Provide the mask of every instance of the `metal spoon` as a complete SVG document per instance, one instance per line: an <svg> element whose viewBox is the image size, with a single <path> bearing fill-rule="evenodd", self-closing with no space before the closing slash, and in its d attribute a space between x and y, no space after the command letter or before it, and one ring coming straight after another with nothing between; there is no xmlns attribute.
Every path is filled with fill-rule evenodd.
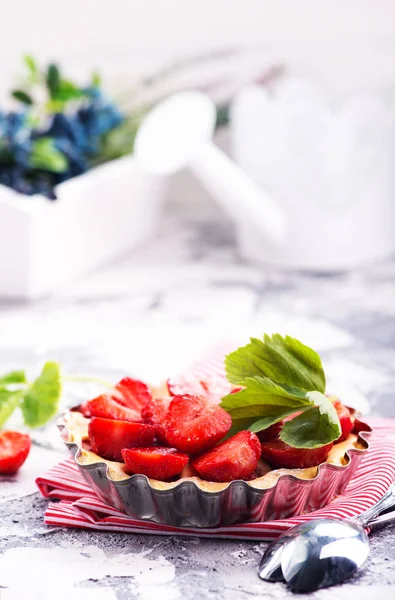
<svg viewBox="0 0 395 600"><path fill-rule="evenodd" d="M296 592L308 592L319 588L331 586L341 582L362 566L369 554L369 542L364 527L378 525L395 520L395 512L378 517L380 513L395 506L395 484L393 484L382 498L372 507L354 519L339 519L331 518L315 519L292 528L271 544L262 557L259 569L259 576L266 581L286 581L289 587Z"/></svg>

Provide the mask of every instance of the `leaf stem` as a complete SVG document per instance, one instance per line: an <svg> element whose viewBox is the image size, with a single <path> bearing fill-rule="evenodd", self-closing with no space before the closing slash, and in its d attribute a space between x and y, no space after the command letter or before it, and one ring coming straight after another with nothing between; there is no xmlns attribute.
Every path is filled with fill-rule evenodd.
<svg viewBox="0 0 395 600"><path fill-rule="evenodd" d="M96 383L102 386L107 388L112 389L114 388L114 384L106 380L100 378L84 376L64 376L62 377L63 381L77 382Z"/></svg>

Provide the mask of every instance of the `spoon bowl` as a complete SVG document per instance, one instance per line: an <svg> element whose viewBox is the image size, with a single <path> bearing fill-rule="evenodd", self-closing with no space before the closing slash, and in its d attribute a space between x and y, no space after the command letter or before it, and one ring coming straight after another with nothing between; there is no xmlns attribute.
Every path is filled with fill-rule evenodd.
<svg viewBox="0 0 395 600"><path fill-rule="evenodd" d="M325 519L317 519L301 525L284 547L281 557L281 569L285 580L292 591L297 592L309 592L324 587L335 585L350 577L354 572L364 564L370 552L368 538L363 527L357 523L349 520Z"/></svg>
<svg viewBox="0 0 395 600"><path fill-rule="evenodd" d="M318 518L293 527L268 546L260 562L259 575L264 581L279 582L286 582L294 592L307 592L337 584L348 578L364 563L370 552L369 541L364 527L387 523L395 521L395 511L381 517L377 517L383 512L395 507L395 485L394 483L376 504L354 519Z"/></svg>

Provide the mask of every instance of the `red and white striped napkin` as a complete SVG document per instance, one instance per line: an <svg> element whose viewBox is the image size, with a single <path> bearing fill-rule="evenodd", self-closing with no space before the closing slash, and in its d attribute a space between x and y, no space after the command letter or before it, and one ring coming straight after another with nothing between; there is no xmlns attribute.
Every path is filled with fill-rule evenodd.
<svg viewBox="0 0 395 600"><path fill-rule="evenodd" d="M216 538L251 539L262 541L272 540L291 527L316 517L337 517L344 518L358 515L374 504L395 480L395 420L371 418L367 422L374 429L369 439L370 448L343 494L324 508L309 514L288 519L265 522L241 524L211 529L189 528L179 528L135 519L106 504L99 498L85 481L73 459L69 458L58 464L36 480L37 486L44 497L61 501L50 502L45 513L45 521L47 525L129 533L147 533L157 535L177 535ZM221 378L225 384L223 357L233 347L228 344L223 344L199 362L183 377L183 381L209 377Z"/></svg>

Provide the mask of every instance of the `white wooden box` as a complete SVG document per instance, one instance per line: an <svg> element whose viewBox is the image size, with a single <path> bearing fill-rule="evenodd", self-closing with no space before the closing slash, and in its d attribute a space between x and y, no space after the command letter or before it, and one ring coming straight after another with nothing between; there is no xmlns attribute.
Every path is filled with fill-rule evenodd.
<svg viewBox="0 0 395 600"><path fill-rule="evenodd" d="M105 164L57 186L57 201L50 201L42 196L26 197L0 184L0 297L30 299L47 294L59 285L72 279L94 267L146 241L154 235L158 228L166 184L164 179L146 174L138 168L135 160L130 156Z"/></svg>

